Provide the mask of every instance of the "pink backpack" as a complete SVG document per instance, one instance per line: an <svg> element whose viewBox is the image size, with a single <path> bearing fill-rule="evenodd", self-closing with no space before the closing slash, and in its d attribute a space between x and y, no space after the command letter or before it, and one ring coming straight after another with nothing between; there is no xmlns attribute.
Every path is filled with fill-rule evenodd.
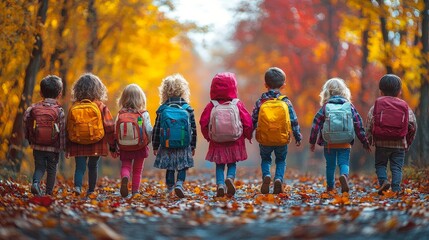
<svg viewBox="0 0 429 240"><path fill-rule="evenodd" d="M398 140L402 139L407 135L409 118L408 106L406 102L396 97L387 96L383 96L378 98L374 104L373 115L374 122L373 125L372 133L375 139L382 140Z"/></svg>
<svg viewBox="0 0 429 240"><path fill-rule="evenodd" d="M243 132L243 128L238 107L237 108L238 99L233 99L232 101L228 101L221 104L218 101L214 100L211 101L214 106L211 112L209 126L209 135L211 140L215 142L229 142L234 141L240 138Z"/></svg>
<svg viewBox="0 0 429 240"><path fill-rule="evenodd" d="M144 110L143 112L137 111L133 111L121 110L118 114L117 120L115 126L115 133L118 145L120 150L131 151L139 150L143 148L149 144L149 137L146 132L144 122L142 117Z"/></svg>

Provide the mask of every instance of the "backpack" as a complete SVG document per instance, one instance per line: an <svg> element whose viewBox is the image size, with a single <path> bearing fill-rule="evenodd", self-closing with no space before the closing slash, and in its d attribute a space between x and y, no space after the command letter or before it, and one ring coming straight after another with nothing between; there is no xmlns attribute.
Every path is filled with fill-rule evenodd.
<svg viewBox="0 0 429 240"><path fill-rule="evenodd" d="M120 150L131 151L137 150L141 149L149 144L149 139L145 129L142 115L145 111L144 112L132 111L121 110L118 115L115 125L115 134L118 144Z"/></svg>
<svg viewBox="0 0 429 240"><path fill-rule="evenodd" d="M228 101L221 104L218 101L214 100L211 101L214 106L212 110L211 110L209 126L209 133L210 139L216 142L228 142L235 141L240 138L243 132L243 128L238 107L237 108L238 99L233 99L232 101Z"/></svg>
<svg viewBox="0 0 429 240"><path fill-rule="evenodd" d="M169 148L184 148L189 146L191 139L191 129L189 117L189 112L186 110L190 107L187 103L181 106L177 104L163 104L158 111L160 115L160 142L162 147Z"/></svg>
<svg viewBox="0 0 429 240"><path fill-rule="evenodd" d="M101 140L104 136L104 131L103 118L100 110L97 104L87 99L77 102L73 103L69 111L67 121L67 127L68 137L70 141L75 143L82 144L92 144L97 142Z"/></svg>
<svg viewBox="0 0 429 240"><path fill-rule="evenodd" d="M286 97L281 95L280 97L272 99L268 99L267 101L263 102L260 108L258 118L258 125L256 129L256 140L261 144L265 146L281 146L290 143L291 139L291 134L292 130L288 104L282 100Z"/></svg>
<svg viewBox="0 0 429 240"><path fill-rule="evenodd" d="M325 119L322 130L322 136L324 140L328 143L332 144L343 143L349 143L353 141L355 136L354 128L352 111L350 102L346 102L342 104L338 104L330 103L325 104Z"/></svg>
<svg viewBox="0 0 429 240"><path fill-rule="evenodd" d="M375 102L373 112L373 117L374 121L373 124L372 133L375 139L382 140L396 140L403 139L407 135L408 129L409 118L408 107L407 103L401 99L394 97L386 96L378 98Z"/></svg>
<svg viewBox="0 0 429 240"><path fill-rule="evenodd" d="M60 126L59 117L61 109L59 105L56 104L52 105L41 102L33 105L32 107L26 124L29 142L32 144L46 146L59 146L59 136L60 131L59 126Z"/></svg>

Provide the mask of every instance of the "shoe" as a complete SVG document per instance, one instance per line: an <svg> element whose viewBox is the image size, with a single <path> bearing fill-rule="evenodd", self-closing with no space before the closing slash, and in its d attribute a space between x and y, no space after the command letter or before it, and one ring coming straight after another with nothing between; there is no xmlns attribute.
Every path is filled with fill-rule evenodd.
<svg viewBox="0 0 429 240"><path fill-rule="evenodd" d="M174 188L173 186L167 186L166 193L169 194L173 192Z"/></svg>
<svg viewBox="0 0 429 240"><path fill-rule="evenodd" d="M330 187L328 186L326 190L328 192L330 192L334 190L334 187Z"/></svg>
<svg viewBox="0 0 429 240"><path fill-rule="evenodd" d="M225 193L225 189L223 184L219 184L217 187L217 190L216 197L224 197Z"/></svg>
<svg viewBox="0 0 429 240"><path fill-rule="evenodd" d="M176 197L177 195L179 198L183 198L185 197L182 185L177 185L174 190L175 190Z"/></svg>
<svg viewBox="0 0 429 240"><path fill-rule="evenodd" d="M236 191L236 189L234 185L233 180L231 178L227 178L225 181L225 182L227 189L227 195L230 196L234 196Z"/></svg>
<svg viewBox="0 0 429 240"><path fill-rule="evenodd" d="M75 187L74 190L75 195L79 195L77 196L81 195L82 191L81 187Z"/></svg>
<svg viewBox="0 0 429 240"><path fill-rule="evenodd" d="M123 177L121 181L120 193L123 198L124 196L124 198L128 196L128 179L127 177Z"/></svg>
<svg viewBox="0 0 429 240"><path fill-rule="evenodd" d="M273 194L276 194L283 193L283 189L282 182L280 179L276 179L274 182L274 187Z"/></svg>
<svg viewBox="0 0 429 240"><path fill-rule="evenodd" d="M37 196L41 196L42 194L42 192L41 191L38 183L33 183L31 186L31 193Z"/></svg>
<svg viewBox="0 0 429 240"><path fill-rule="evenodd" d="M268 176L264 176L262 185L261 186L261 193L263 194L267 194L269 193L269 189L271 180L271 177L267 175Z"/></svg>
<svg viewBox="0 0 429 240"><path fill-rule="evenodd" d="M346 175L341 175L339 178L339 179L341 186L341 191L342 193L347 192L349 192L349 188L348 184L347 177Z"/></svg>
<svg viewBox="0 0 429 240"><path fill-rule="evenodd" d="M385 180L379 189L378 192L379 195L383 195L383 192L387 191L390 187L392 185L386 180Z"/></svg>

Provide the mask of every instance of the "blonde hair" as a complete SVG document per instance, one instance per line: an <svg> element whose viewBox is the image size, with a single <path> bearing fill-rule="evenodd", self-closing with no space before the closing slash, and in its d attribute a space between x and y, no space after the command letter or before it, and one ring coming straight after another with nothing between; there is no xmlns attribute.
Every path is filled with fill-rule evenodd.
<svg viewBox="0 0 429 240"><path fill-rule="evenodd" d="M129 108L137 110L145 110L146 108L146 97L141 87L136 84L128 84L124 89L121 94L121 95L118 100L118 104L120 108Z"/></svg>
<svg viewBox="0 0 429 240"><path fill-rule="evenodd" d="M351 100L351 94L349 89L343 79L339 78L332 78L328 80L327 80L323 86L322 90L319 96L320 96L321 100L320 101L320 105L322 106L333 96L340 96L346 99L350 102Z"/></svg>
<svg viewBox="0 0 429 240"><path fill-rule="evenodd" d="M103 101L107 101L107 88L96 75L90 73L86 73L81 75L77 81L73 84L71 94L72 102L80 101L84 99L88 99L92 101L96 100Z"/></svg>
<svg viewBox="0 0 429 240"><path fill-rule="evenodd" d="M168 76L162 80L161 85L159 88L160 97L160 101L162 105L168 98L175 97L179 97L183 98L186 102L189 102L190 92L189 85L188 83L182 75L178 74L175 74Z"/></svg>

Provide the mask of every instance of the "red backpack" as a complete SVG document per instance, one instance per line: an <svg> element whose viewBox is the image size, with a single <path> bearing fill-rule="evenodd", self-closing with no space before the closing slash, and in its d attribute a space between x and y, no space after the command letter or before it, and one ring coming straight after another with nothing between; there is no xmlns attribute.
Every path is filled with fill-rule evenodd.
<svg viewBox="0 0 429 240"><path fill-rule="evenodd" d="M41 102L33 105L31 110L27 121L27 125L28 139L31 144L47 146L59 146L60 125L59 118L61 107L56 104L48 104Z"/></svg>
<svg viewBox="0 0 429 240"><path fill-rule="evenodd" d="M141 149L149 144L149 140L148 136L144 127L144 122L142 116L143 112L131 111L122 110L119 111L117 120L115 126L115 134L120 151L121 150L129 151L133 151Z"/></svg>
<svg viewBox="0 0 429 240"><path fill-rule="evenodd" d="M374 121L373 126L372 133L375 139L382 140L398 140L402 139L407 135L409 118L408 106L406 102L396 97L387 96L383 96L378 98L375 103L373 111L373 117Z"/></svg>

